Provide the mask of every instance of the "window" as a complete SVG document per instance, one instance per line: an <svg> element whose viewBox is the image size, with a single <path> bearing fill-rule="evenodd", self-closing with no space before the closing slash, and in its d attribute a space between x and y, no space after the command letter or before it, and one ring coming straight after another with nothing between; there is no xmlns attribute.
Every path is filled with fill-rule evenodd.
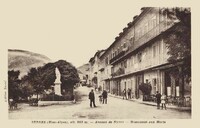
<svg viewBox="0 0 200 128"><path fill-rule="evenodd" d="M124 48L126 48L126 42L124 42L123 47Z"/></svg>
<svg viewBox="0 0 200 128"><path fill-rule="evenodd" d="M133 66L134 60L133 55L131 58L131 66Z"/></svg>
<svg viewBox="0 0 200 128"><path fill-rule="evenodd" d="M139 38L143 35L142 28L140 28L140 31Z"/></svg>
<svg viewBox="0 0 200 128"><path fill-rule="evenodd" d="M120 48L118 46L118 55L120 52Z"/></svg>
<svg viewBox="0 0 200 128"><path fill-rule="evenodd" d="M121 67L125 66L124 65L123 61L122 63L121 61Z"/></svg>
<svg viewBox="0 0 200 128"><path fill-rule="evenodd" d="M142 61L142 53L140 53L142 52L138 53L137 58L139 63L140 62Z"/></svg>
<svg viewBox="0 0 200 128"><path fill-rule="evenodd" d="M108 64L108 57L106 57L105 62L105 64Z"/></svg>
<svg viewBox="0 0 200 128"><path fill-rule="evenodd" d="M161 54L162 50L161 52L162 45L163 44L159 42L159 48L158 46L159 54Z"/></svg>
<svg viewBox="0 0 200 128"><path fill-rule="evenodd" d="M111 68L111 73L114 73L114 67Z"/></svg>
<svg viewBox="0 0 200 128"><path fill-rule="evenodd" d="M130 40L133 46L134 42L134 38L133 36Z"/></svg>
<svg viewBox="0 0 200 128"><path fill-rule="evenodd" d="M115 56L118 54L116 49L115 54Z"/></svg>
<svg viewBox="0 0 200 128"><path fill-rule="evenodd" d="M153 19L153 27L156 27L156 19Z"/></svg>
<svg viewBox="0 0 200 128"><path fill-rule="evenodd" d="M121 51L123 51L123 45L121 45Z"/></svg>
<svg viewBox="0 0 200 128"><path fill-rule="evenodd" d="M149 20L148 26L149 24L149 30L151 30L153 26L152 24L152 20Z"/></svg>
<svg viewBox="0 0 200 128"><path fill-rule="evenodd" d="M138 33L138 40L141 36L141 32L139 28Z"/></svg>
<svg viewBox="0 0 200 128"><path fill-rule="evenodd" d="M156 57L156 46L153 46L153 57Z"/></svg>
<svg viewBox="0 0 200 128"><path fill-rule="evenodd" d="M157 86L157 82L155 77L152 81L153 87L153 91L155 94L157 90L158 92Z"/></svg>
<svg viewBox="0 0 200 128"><path fill-rule="evenodd" d="M127 60L125 60L124 63L124 67L127 68Z"/></svg>
<svg viewBox="0 0 200 128"><path fill-rule="evenodd" d="M128 69L131 65L131 59L128 59Z"/></svg>
<svg viewBox="0 0 200 128"><path fill-rule="evenodd" d="M144 33L145 35L148 31L148 24L146 24L144 28Z"/></svg>
<svg viewBox="0 0 200 128"><path fill-rule="evenodd" d="M164 21L164 15L163 11L165 10L160 10L160 20L161 22Z"/></svg>

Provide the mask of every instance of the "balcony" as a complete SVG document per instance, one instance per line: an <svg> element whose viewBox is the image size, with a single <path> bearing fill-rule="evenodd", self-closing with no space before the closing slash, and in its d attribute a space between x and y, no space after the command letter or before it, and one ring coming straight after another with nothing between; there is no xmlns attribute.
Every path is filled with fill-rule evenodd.
<svg viewBox="0 0 200 128"><path fill-rule="evenodd" d="M123 68L119 68L117 71L111 74L112 77L118 76L124 74L125 74L125 69Z"/></svg>
<svg viewBox="0 0 200 128"><path fill-rule="evenodd" d="M125 51L122 51L110 60L110 64L111 64L116 60L121 57L125 54Z"/></svg>
<svg viewBox="0 0 200 128"><path fill-rule="evenodd" d="M134 49L136 49L141 46L145 44L147 42L159 35L162 31L164 31L172 25L171 23L163 22L161 22L161 23L157 25L157 26L153 28L142 36L136 40L135 39L134 45Z"/></svg>

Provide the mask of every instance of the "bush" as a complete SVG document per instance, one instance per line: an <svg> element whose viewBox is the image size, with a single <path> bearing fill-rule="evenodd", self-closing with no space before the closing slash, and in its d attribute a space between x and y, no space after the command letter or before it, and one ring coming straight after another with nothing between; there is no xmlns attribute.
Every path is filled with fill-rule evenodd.
<svg viewBox="0 0 200 128"><path fill-rule="evenodd" d="M37 98L33 98L29 100L29 105L32 106L38 106L38 99Z"/></svg>
<svg viewBox="0 0 200 128"><path fill-rule="evenodd" d="M71 97L67 97L54 94L50 94L48 95L47 95L40 100L45 101L67 101L71 100Z"/></svg>
<svg viewBox="0 0 200 128"><path fill-rule="evenodd" d="M152 88L150 84L148 83L142 83L139 85L139 89L142 91L143 95L143 101L149 101L150 100L150 96Z"/></svg>

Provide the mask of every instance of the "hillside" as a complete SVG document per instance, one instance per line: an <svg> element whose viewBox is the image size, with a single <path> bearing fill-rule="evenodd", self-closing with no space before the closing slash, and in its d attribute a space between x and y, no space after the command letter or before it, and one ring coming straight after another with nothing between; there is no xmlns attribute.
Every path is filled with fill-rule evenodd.
<svg viewBox="0 0 200 128"><path fill-rule="evenodd" d="M76 69L81 72L83 74L88 74L89 70L89 64L85 64L81 66Z"/></svg>
<svg viewBox="0 0 200 128"><path fill-rule="evenodd" d="M34 67L38 67L43 65L51 61L50 60L48 57L47 57L43 55L27 51L14 49L9 49L8 52L8 70L19 70L20 72L20 77L24 75L28 72L30 68Z"/></svg>

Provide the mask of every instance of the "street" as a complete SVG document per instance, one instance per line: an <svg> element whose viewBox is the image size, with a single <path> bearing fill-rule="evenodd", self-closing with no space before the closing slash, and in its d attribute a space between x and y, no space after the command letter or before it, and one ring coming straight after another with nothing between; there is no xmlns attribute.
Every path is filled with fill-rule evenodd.
<svg viewBox="0 0 200 128"><path fill-rule="evenodd" d="M90 108L89 104L88 93L90 92L91 88L85 87L80 87L75 90L81 95L81 100L76 103L77 104L65 105L56 105L40 107L34 107L30 106L27 104L19 104L19 110L17 110L9 111L9 118L12 119L189 119L191 118L191 114L190 112L180 111L172 109L163 110L159 110L154 106L150 106L131 101L125 100L120 99L112 97L108 97L108 104L100 104L98 99L99 93L95 92L95 99L97 107L95 108Z"/></svg>

